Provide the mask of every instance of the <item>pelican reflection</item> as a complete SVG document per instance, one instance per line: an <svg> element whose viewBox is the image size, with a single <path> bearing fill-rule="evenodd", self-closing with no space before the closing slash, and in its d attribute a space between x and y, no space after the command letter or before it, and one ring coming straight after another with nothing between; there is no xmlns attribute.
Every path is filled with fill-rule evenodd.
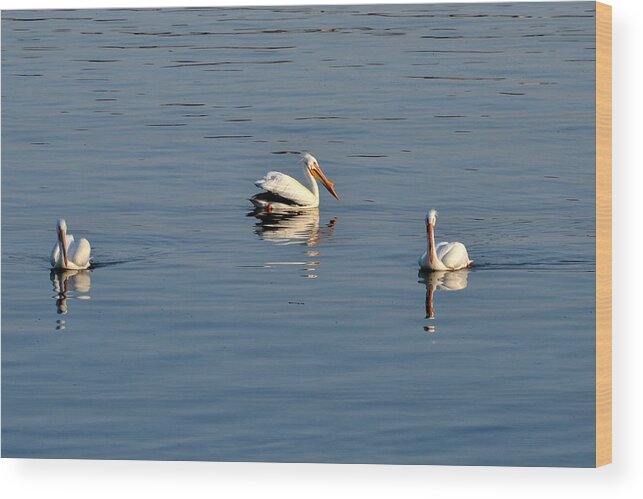
<svg viewBox="0 0 643 499"><path fill-rule="evenodd" d="M320 216L318 207L296 212L267 212L260 209L247 214L257 219L254 228L255 234L263 240L269 241L277 245L302 245L310 248L322 245L326 242L332 240L337 222L336 218L331 219L326 225L320 225ZM302 277L313 279L318 277L315 270L320 261L308 261L320 256L320 251L316 249L309 249L304 252L308 259L304 261L280 261L266 262L265 266L271 267L277 265L298 265L305 272Z"/></svg>
<svg viewBox="0 0 643 499"><path fill-rule="evenodd" d="M426 273L420 272L421 280L418 282L423 282L426 286L425 314L426 313L425 319L435 319L434 296L435 291L458 291L466 288L468 284L468 279L469 269L456 270L458 271L434 271ZM435 325L430 325L423 328L429 332L435 332Z"/></svg>
<svg viewBox="0 0 643 499"><path fill-rule="evenodd" d="M50 273L50 279L53 285L53 290L55 294L57 314L66 315L68 312L68 299L90 299L89 293L91 285L90 270L52 270ZM57 329L65 329L65 320L57 320Z"/></svg>
<svg viewBox="0 0 643 499"><path fill-rule="evenodd" d="M297 212L276 212L254 211L247 215L257 218L254 231L261 238L280 245L295 244L302 244L308 246L316 246L333 236L336 219L332 219L324 226L320 226L319 208L314 208Z"/></svg>

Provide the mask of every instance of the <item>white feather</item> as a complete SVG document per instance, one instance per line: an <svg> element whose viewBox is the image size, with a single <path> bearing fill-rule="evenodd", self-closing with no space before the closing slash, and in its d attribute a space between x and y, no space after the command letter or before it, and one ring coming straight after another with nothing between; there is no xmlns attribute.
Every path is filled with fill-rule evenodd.
<svg viewBox="0 0 643 499"><path fill-rule="evenodd" d="M452 242L448 243L440 243L436 248L436 250L438 257L449 270L457 270L468 267L472 263L469 259L466 248L461 242Z"/></svg>
<svg viewBox="0 0 643 499"><path fill-rule="evenodd" d="M313 206L317 206L319 201L310 190L305 187L298 181L288 175L275 171L271 171L266 174L264 178L255 182L256 186L267 191L285 198L299 205L306 207Z"/></svg>

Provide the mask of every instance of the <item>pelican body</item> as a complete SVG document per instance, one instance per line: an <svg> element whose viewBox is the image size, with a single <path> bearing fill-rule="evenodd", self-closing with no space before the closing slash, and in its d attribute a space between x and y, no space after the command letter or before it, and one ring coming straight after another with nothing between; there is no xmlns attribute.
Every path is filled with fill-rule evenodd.
<svg viewBox="0 0 643 499"><path fill-rule="evenodd" d="M427 235L427 249L421 256L418 262L422 270L440 271L457 270L473 266L473 261L469 259L466 248L461 242L442 242L436 245L435 242L434 229L437 217L437 210L431 210L427 215L425 220Z"/></svg>
<svg viewBox="0 0 643 499"><path fill-rule="evenodd" d="M67 226L64 219L57 220L57 234L58 238L51 252L50 261L52 269L73 270L80 270L90 268L90 257L91 247L87 239L83 238L76 242L73 235L67 233Z"/></svg>
<svg viewBox="0 0 643 499"><path fill-rule="evenodd" d="M318 163L315 157L308 153L302 153L302 160L304 164L304 172L310 186L310 190L295 179L281 172L271 171L266 174L264 178L255 182L256 186L267 191L254 196L249 200L258 208L270 212L274 210L281 211L317 208L319 204L319 189L317 181L321 182L334 197L339 200L332 181L327 178Z"/></svg>

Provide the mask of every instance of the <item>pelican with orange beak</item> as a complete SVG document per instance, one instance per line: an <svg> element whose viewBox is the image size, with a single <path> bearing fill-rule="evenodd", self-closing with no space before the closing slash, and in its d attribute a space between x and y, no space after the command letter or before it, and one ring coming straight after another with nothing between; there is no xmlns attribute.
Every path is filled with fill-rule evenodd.
<svg viewBox="0 0 643 499"><path fill-rule="evenodd" d="M89 268L90 264L90 259L91 247L87 239L83 238L76 242L73 235L67 233L67 225L64 219L57 220L57 240L51 252L50 261L52 269L73 270L80 270Z"/></svg>
<svg viewBox="0 0 643 499"><path fill-rule="evenodd" d="M435 240L434 230L437 218L437 211L433 208L426 216L425 221L427 236L427 250L420 257L418 261L421 270L441 271L456 270L467 268L473 266L473 261L469 259L466 248L461 242L441 242L436 245Z"/></svg>
<svg viewBox="0 0 643 499"><path fill-rule="evenodd" d="M265 192L253 196L250 200L257 208L269 211L284 211L314 208L319 207L319 194L318 181L339 201L339 197L335 190L333 182L326 177L315 157L306 152L301 155L304 163L304 172L307 177L310 186L310 190L293 178L280 172L272 171L268 172L264 178L255 182L256 186L265 190Z"/></svg>

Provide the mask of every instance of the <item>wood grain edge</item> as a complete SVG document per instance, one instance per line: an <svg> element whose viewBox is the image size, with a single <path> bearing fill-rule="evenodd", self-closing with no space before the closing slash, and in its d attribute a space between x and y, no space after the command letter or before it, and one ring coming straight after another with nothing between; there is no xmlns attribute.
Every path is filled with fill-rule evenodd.
<svg viewBox="0 0 643 499"><path fill-rule="evenodd" d="M612 32L612 7L606 4L596 2L596 456L596 468L612 462L612 225Z"/></svg>

